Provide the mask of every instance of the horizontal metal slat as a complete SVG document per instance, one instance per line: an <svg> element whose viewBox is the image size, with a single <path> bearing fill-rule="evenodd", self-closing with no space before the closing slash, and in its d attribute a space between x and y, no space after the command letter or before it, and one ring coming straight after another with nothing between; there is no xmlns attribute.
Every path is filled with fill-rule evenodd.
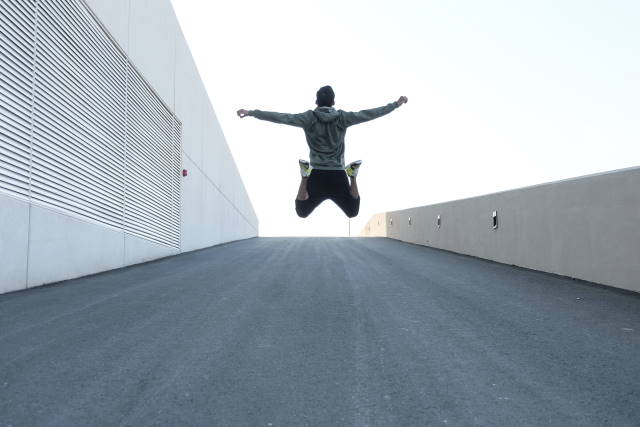
<svg viewBox="0 0 640 427"><path fill-rule="evenodd" d="M170 216L167 213L153 209L146 204L142 203L136 203L132 202L127 204L126 213L127 211L126 221L132 224L139 224L151 229L161 229L168 230L172 229L172 225ZM161 214L162 216L161 221L155 216Z"/></svg>
<svg viewBox="0 0 640 427"><path fill-rule="evenodd" d="M135 197L131 197L131 193L127 192L126 202L127 200L127 211L132 212L134 211L140 213L140 218L144 218L147 222L150 218L156 220L161 219L164 221L170 222L171 218L171 206L159 206L153 202L154 199L150 193L139 194Z"/></svg>
<svg viewBox="0 0 640 427"><path fill-rule="evenodd" d="M0 5L0 191L25 199L29 197L29 179L31 119L32 78L34 67L33 54L35 46L35 8L33 3L26 1L20 4L10 0L1 0ZM25 8L31 5L31 10Z"/></svg>
<svg viewBox="0 0 640 427"><path fill-rule="evenodd" d="M71 35L75 35L76 40L86 48L82 50L93 63L100 64L100 69L107 69L110 67L119 70L121 66L127 67L127 56L111 38L93 18L93 14L82 5L81 10L77 8L72 12L72 18L69 23L69 30ZM114 81L114 84L121 84Z"/></svg>
<svg viewBox="0 0 640 427"><path fill-rule="evenodd" d="M131 125L130 130L132 134L140 136L142 140L147 140L152 142L156 147L160 151L165 155L170 154L171 139L170 132L160 128L149 119L143 115L141 111L136 109L135 101L134 103L129 103L129 121Z"/></svg>
<svg viewBox="0 0 640 427"><path fill-rule="evenodd" d="M163 174L171 168L171 161L170 152L165 149L160 150L157 143L149 139L145 140L143 135L136 130L135 131L131 130L128 136L128 152L139 157L139 164L146 164L150 165L154 164L159 166L158 170L162 170Z"/></svg>
<svg viewBox="0 0 640 427"><path fill-rule="evenodd" d="M50 111L54 111L64 116L74 120L81 120L86 123L92 123L96 128L100 129L100 133L111 135L123 135L125 117L122 111L125 107L115 104L110 105L106 103L102 104L105 108L102 110L91 109L89 102L90 101L87 97L83 98L80 94L71 94L59 86L57 82L51 81L48 76L40 76L36 84L36 103L46 106Z"/></svg>
<svg viewBox="0 0 640 427"><path fill-rule="evenodd" d="M131 74L131 70L129 70L129 95L131 100L135 101L138 108L142 112L157 125L159 129L163 129L165 134L171 131L171 112L165 109L164 105L154 92L150 89L142 79L138 76Z"/></svg>
<svg viewBox="0 0 640 427"><path fill-rule="evenodd" d="M107 145L116 146L121 146L124 139L124 130L110 127L100 126L100 117L92 117L70 105L67 106L60 98L49 93L43 93L41 92L35 102L35 113L40 116L43 121L47 120L61 127L65 127L74 134L89 138L95 138Z"/></svg>
<svg viewBox="0 0 640 427"><path fill-rule="evenodd" d="M64 64L74 68L75 73L79 69L84 72L76 76L93 79L103 79L108 81L110 86L116 88L121 86L126 78L125 70L126 68L126 58L120 57L105 58L100 56L84 56L77 45L73 43L60 27L56 21L46 20L41 23L37 41L38 46L47 47L42 53L50 53L49 58L53 57L65 60L72 61L72 63Z"/></svg>
<svg viewBox="0 0 640 427"><path fill-rule="evenodd" d="M105 224L122 229L123 227L122 212L118 215L105 214L102 211L91 206L85 206L81 204L75 199L71 199L67 197L55 197L51 194L56 189L50 188L41 189L40 185L34 185L30 194L32 200L37 201L41 204L63 209Z"/></svg>
<svg viewBox="0 0 640 427"><path fill-rule="evenodd" d="M140 230L150 234L154 234L159 237L173 237L178 229L170 223L166 221L162 221L154 220L150 213L134 209L127 209L124 224L125 229L130 230Z"/></svg>
<svg viewBox="0 0 640 427"><path fill-rule="evenodd" d="M122 212L122 200L114 198L111 201L100 197L91 191L90 185L82 185L74 181L50 168L48 169L34 156L32 176L32 192L35 196L39 195L44 198L53 199L60 201L65 201L88 210L94 210L103 212L109 217L114 215L121 216Z"/></svg>
<svg viewBox="0 0 640 427"><path fill-rule="evenodd" d="M43 120L47 120L51 122L56 122L60 121L60 126L64 125L74 130L75 134L96 138L108 144L114 145L115 144L120 145L124 138L124 117L121 121L119 130L115 124L108 123L107 120L100 120L105 116L100 116L94 113L78 108L71 102L64 102L59 95L53 92L43 92L36 86L37 96L35 103L35 113L40 115Z"/></svg>
<svg viewBox="0 0 640 427"><path fill-rule="evenodd" d="M3 192L26 199L27 199L29 195L29 191L28 182L26 185L20 180L13 177L10 172L0 169L0 190Z"/></svg>
<svg viewBox="0 0 640 427"><path fill-rule="evenodd" d="M164 168L169 169L171 165L171 150L169 144L160 139L154 139L151 135L147 135L143 132L144 127L135 121L129 121L130 126L128 134L128 140L130 152L144 154L148 154L150 158L144 158L143 161L160 165Z"/></svg>
<svg viewBox="0 0 640 427"><path fill-rule="evenodd" d="M161 114L165 114L169 116L174 116L171 110L157 94L153 88L143 76L135 67L134 65L129 62L128 72L130 77L129 80L133 83L136 93L149 94L150 102L149 107Z"/></svg>
<svg viewBox="0 0 640 427"><path fill-rule="evenodd" d="M172 247L180 247L180 229L181 179L179 173L181 158L180 126L172 112L130 62L82 0L38 0L38 39L34 41L35 31L35 1L3 0L0 11L8 10L5 4L20 4L21 16L13 17L0 13L0 50L5 53L0 59L0 128L9 130L0 140L0 154L6 161L6 171L28 173L27 162L33 163L33 200L112 226L120 227L128 233ZM32 127L34 133L32 161L29 144L20 145L17 141L29 141ZM10 34L15 26L25 30L17 35ZM0 173L0 189L10 185L3 182ZM24 25L30 15L31 25ZM35 67L35 95L33 77Z"/></svg>
<svg viewBox="0 0 640 427"><path fill-rule="evenodd" d="M46 3L43 3L39 30L42 35L46 34L49 38L53 37L58 44L67 48L66 51L80 63L84 64L86 70L93 74L108 70L116 69L125 66L126 57L117 50L110 50L110 43L99 43L100 40L106 42L106 36L100 37L86 29L79 29L79 25L83 24L85 18L78 16L73 20L68 16L64 16L47 7ZM119 80L114 80L110 83L115 86L121 84ZM106 75L106 79L114 79L113 75Z"/></svg>
<svg viewBox="0 0 640 427"><path fill-rule="evenodd" d="M56 121L49 117L42 117L41 111L36 112L34 127L35 131L40 134L42 138L52 142L52 146L63 147L69 153L73 153L82 157L86 164L94 163L97 159L103 162L98 164L98 169L103 171L107 175L113 170L113 166L117 166L121 170L123 166L123 162L122 157L124 153L121 147L117 146L117 141L98 140L92 135L73 128L61 126L59 123L63 120Z"/></svg>
<svg viewBox="0 0 640 427"><path fill-rule="evenodd" d="M144 233L126 229L125 231L129 234L134 235L137 237L143 238L147 240L167 246L171 247L178 248L178 244L172 241L167 241L159 239L156 235L148 235Z"/></svg>
<svg viewBox="0 0 640 427"><path fill-rule="evenodd" d="M130 130L135 134L141 137L141 139L151 141L156 147L160 151L165 155L170 154L170 132L160 128L147 118L138 110L136 110L136 105L132 105L131 106L130 110L129 121L132 125Z"/></svg>
<svg viewBox="0 0 640 427"><path fill-rule="evenodd" d="M164 241L169 241L176 238L177 233L173 230L164 229L158 228L154 228L152 224L157 224L157 222L151 222L147 220L143 222L143 221L135 223L130 221L124 223L123 226L125 230L134 233L142 233L146 236L150 237L154 237L159 240Z"/></svg>
<svg viewBox="0 0 640 427"><path fill-rule="evenodd" d="M33 17L35 13L36 7L36 0L4 0L0 5L0 10L7 11L11 11L11 14L20 16L29 17Z"/></svg>
<svg viewBox="0 0 640 427"><path fill-rule="evenodd" d="M38 164L41 164L43 168L48 168L54 171L66 172L61 179L72 183L71 177L77 177L78 181L86 183L97 182L101 183L97 190L104 198L119 197L123 183L123 177L115 173L110 174L110 170L100 163L92 164L78 160L76 156L73 152L63 148L59 140L54 143L48 142L46 138L41 133L36 132L33 148L34 160L34 177L38 174Z"/></svg>
<svg viewBox="0 0 640 427"><path fill-rule="evenodd" d="M0 163L10 164L17 168L21 168L23 174L28 177L29 173L30 155L29 146L26 146L27 149L21 146L17 146L2 135L0 135Z"/></svg>
<svg viewBox="0 0 640 427"><path fill-rule="evenodd" d="M59 86L65 89L72 94L80 94L92 100L109 103L108 104L116 103L120 104L124 101L126 80L117 85L113 84L102 76L84 74L84 69L83 64L75 61L73 57L64 56L54 48L53 48L39 54L36 63L39 72L37 77L44 76L48 76L50 81L59 82ZM50 42L43 39L42 44L46 46ZM118 74L119 70L113 70L112 74Z"/></svg>
<svg viewBox="0 0 640 427"><path fill-rule="evenodd" d="M29 159L21 158L11 151L7 151L3 145L0 145L0 166L0 170L8 172L10 171L12 175L16 179L21 180L24 184L28 186L29 178Z"/></svg>
<svg viewBox="0 0 640 427"><path fill-rule="evenodd" d="M33 84L32 82L26 83L14 81L10 75L3 73L2 64L0 64L0 85L7 89L11 89L13 97L18 101L23 100L29 103L32 97L32 90Z"/></svg>
<svg viewBox="0 0 640 427"><path fill-rule="evenodd" d="M162 176L166 176L167 172L171 171L172 161L169 151L159 149L156 142L152 142L151 140L145 140L143 135L139 134L138 131L131 131L128 136L128 152L135 158L132 160L141 165L155 165L157 171L161 173Z"/></svg>
<svg viewBox="0 0 640 427"><path fill-rule="evenodd" d="M32 190L34 194L40 194L41 196L59 200L66 200L73 203L93 209L105 212L109 215L121 216L122 212L122 197L116 198L117 197L106 198L94 191L96 187L88 183L80 184L67 176L59 173L54 169L48 168L38 159L34 156L32 175Z"/></svg>
<svg viewBox="0 0 640 427"><path fill-rule="evenodd" d="M11 120L14 116L9 114L9 112L5 110L4 111L0 110L0 132L6 137L18 142L23 140L27 145L30 137L30 124L22 120Z"/></svg>
<svg viewBox="0 0 640 427"><path fill-rule="evenodd" d="M124 229L131 232L139 231L144 233L148 236L155 236L160 239L171 239L176 237L177 229L162 227L163 222L155 221L150 221L148 214L142 215L137 218L133 211L127 210L127 214L125 218Z"/></svg>
<svg viewBox="0 0 640 427"><path fill-rule="evenodd" d="M35 48L35 43L32 45L27 45L23 44L17 40L10 38L2 27L0 27L0 47L3 53L3 62L9 62L8 59L10 59L14 69L17 70L22 70L29 69L30 65L33 61L33 52ZM3 23L0 19L0 24L4 24Z"/></svg>
<svg viewBox="0 0 640 427"><path fill-rule="evenodd" d="M148 235L154 235L159 238L164 239L168 239L175 238L179 231L177 228L167 226L167 223L156 221L152 221L148 213L141 213L138 211L127 209L125 219L124 226L125 230L133 232L136 230L142 231Z"/></svg>
<svg viewBox="0 0 640 427"><path fill-rule="evenodd" d="M35 32L35 8L32 14L21 13L19 8L6 8L6 0L3 0L2 7L0 7L0 20L3 25L1 26L7 30L3 32L9 37L21 43L28 45L31 38L26 34L31 34Z"/></svg>
<svg viewBox="0 0 640 427"><path fill-rule="evenodd" d="M142 115L153 121L157 125L159 129L163 129L165 133L169 133L171 129L171 114L168 110L164 109L163 105L152 90L148 88L143 80L137 76L130 74L129 85L129 99L133 102L132 106L136 106L140 112L144 112Z"/></svg>
<svg viewBox="0 0 640 427"><path fill-rule="evenodd" d="M30 121L31 109L31 99L23 100L16 97L15 94L11 93L8 87L0 86L0 114L10 115L14 120L28 122Z"/></svg>
<svg viewBox="0 0 640 427"><path fill-rule="evenodd" d="M37 122L34 131L36 142L33 147L45 153L49 152L56 157L60 157L64 165L72 167L93 168L98 176L108 179L114 176L121 176L123 165L122 159L115 159L109 158L101 154L95 146L88 141L84 141L85 147L78 149L78 143L71 138L59 137L62 133L51 127L47 128L43 127ZM70 164L73 159L74 163Z"/></svg>
<svg viewBox="0 0 640 427"><path fill-rule="evenodd" d="M94 15L83 1L63 2L45 0L45 2L61 7L68 14L70 23L74 26L76 33L86 34L90 35L93 42L93 47L96 52L102 52L106 55L126 58L126 54L104 29L100 23L96 20Z"/></svg>
<svg viewBox="0 0 640 427"><path fill-rule="evenodd" d="M126 194L127 205L130 209L143 214L143 216L150 214L157 215L163 219L168 220L171 218L171 206L167 204L165 205L159 204L154 201L154 198L151 192L140 192L137 194L132 193L128 188Z"/></svg>
<svg viewBox="0 0 640 427"><path fill-rule="evenodd" d="M38 71L36 76L37 80L44 78L48 79L49 83L60 81L59 86L64 88L88 104L100 105L101 103L112 104L116 100L121 99L124 95L123 91L114 91L118 88L105 84L100 85L101 79L95 75L89 76L83 74L82 64L76 64L73 58L59 55L55 48L51 47L51 49L41 53L38 57L36 63ZM41 43L49 48L49 42L43 39Z"/></svg>
<svg viewBox="0 0 640 427"><path fill-rule="evenodd" d="M165 186L159 186L158 184L148 180L141 172L133 170L135 171L129 171L128 176L133 179L128 182L127 190L132 190L132 196L128 199L135 203L140 198L148 196L150 197L149 203L160 208L164 206L168 205L167 197L171 195L170 189ZM131 183L135 178L135 184Z"/></svg>
<svg viewBox="0 0 640 427"><path fill-rule="evenodd" d="M79 185L75 182L71 181L67 177L57 173L52 169L48 170L36 161L34 161L34 167L32 175L32 194L36 197L48 200L56 200L59 202L66 202L89 211L94 211L101 212L105 217L110 218L121 217L122 213L122 198L109 200L95 196L89 192L93 189L88 185Z"/></svg>
<svg viewBox="0 0 640 427"><path fill-rule="evenodd" d="M135 99L129 103L129 119L132 125L132 130L136 131L139 135L144 135L144 139L149 139L155 142L158 148L159 149L167 153L170 151L170 133L168 129L164 129L160 127L155 123L138 108L138 104L143 101Z"/></svg>
<svg viewBox="0 0 640 427"><path fill-rule="evenodd" d="M33 200L43 205L57 208L67 212L70 212L83 217L117 228L122 229L123 227L121 217L115 220L112 218L102 216L91 210L78 205L73 201L63 200L47 197L39 192L37 191L32 191L31 196Z"/></svg>

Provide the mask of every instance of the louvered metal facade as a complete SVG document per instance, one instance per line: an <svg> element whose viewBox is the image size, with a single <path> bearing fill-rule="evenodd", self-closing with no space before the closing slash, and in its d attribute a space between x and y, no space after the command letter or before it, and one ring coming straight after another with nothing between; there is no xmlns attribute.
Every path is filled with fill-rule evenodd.
<svg viewBox="0 0 640 427"><path fill-rule="evenodd" d="M0 190L78 216L172 247L180 248L181 152L181 123L157 95L102 26L82 0L1 0L0 5Z"/></svg>
<svg viewBox="0 0 640 427"><path fill-rule="evenodd" d="M33 103L33 90L35 49L36 17L35 1L3 0L0 4L0 189L24 197L28 197L30 176L30 149Z"/></svg>

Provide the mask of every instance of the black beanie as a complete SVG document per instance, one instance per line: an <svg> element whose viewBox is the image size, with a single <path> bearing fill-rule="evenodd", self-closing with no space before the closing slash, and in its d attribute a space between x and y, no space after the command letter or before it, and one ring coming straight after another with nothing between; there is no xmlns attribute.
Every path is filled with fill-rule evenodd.
<svg viewBox="0 0 640 427"><path fill-rule="evenodd" d="M318 107L330 107L334 105L335 94L331 86L324 86L317 91L316 98L316 103Z"/></svg>

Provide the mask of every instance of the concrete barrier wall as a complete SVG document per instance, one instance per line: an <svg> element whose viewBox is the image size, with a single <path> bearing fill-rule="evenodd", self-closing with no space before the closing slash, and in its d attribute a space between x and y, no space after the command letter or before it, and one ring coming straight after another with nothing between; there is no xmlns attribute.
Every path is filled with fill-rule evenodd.
<svg viewBox="0 0 640 427"><path fill-rule="evenodd" d="M638 292L640 288L640 168L631 168L466 199L374 215L362 231L362 236L382 236L528 268L576 278ZM497 211L497 228L493 227L493 211ZM385 226L378 225L383 218ZM436 222L440 214L440 227Z"/></svg>
<svg viewBox="0 0 640 427"><path fill-rule="evenodd" d="M188 175L182 181L181 226L180 249L166 246L64 212L33 203L28 199L0 192L0 293L17 290L104 271L235 240L255 237L258 233L258 221L230 151L169 0L86 0L88 6L167 106L173 110L182 123L182 168L188 169Z"/></svg>

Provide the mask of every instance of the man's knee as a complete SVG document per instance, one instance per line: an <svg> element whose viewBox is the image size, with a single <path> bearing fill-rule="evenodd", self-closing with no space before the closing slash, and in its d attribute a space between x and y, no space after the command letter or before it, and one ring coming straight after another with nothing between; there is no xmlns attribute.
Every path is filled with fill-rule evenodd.
<svg viewBox="0 0 640 427"><path fill-rule="evenodd" d="M311 212L311 210L305 205L307 205L306 200L303 201L296 199L295 204L295 208L296 212L299 217L304 218L308 217Z"/></svg>
<svg viewBox="0 0 640 427"><path fill-rule="evenodd" d="M359 203L354 206L350 206L349 208L345 209L345 214L346 214L348 218L352 218L356 217L359 213Z"/></svg>
<svg viewBox="0 0 640 427"><path fill-rule="evenodd" d="M297 215L301 218L305 218L309 216L310 212L306 212L296 207L296 211Z"/></svg>
<svg viewBox="0 0 640 427"><path fill-rule="evenodd" d="M352 205L347 209L345 213L347 214L348 218L353 218L357 216L359 212L360 202L360 197L356 198Z"/></svg>

